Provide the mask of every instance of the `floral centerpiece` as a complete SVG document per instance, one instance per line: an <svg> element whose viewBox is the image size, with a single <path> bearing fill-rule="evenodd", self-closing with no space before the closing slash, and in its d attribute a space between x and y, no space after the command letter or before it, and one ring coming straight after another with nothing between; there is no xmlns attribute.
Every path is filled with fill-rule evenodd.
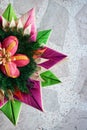
<svg viewBox="0 0 87 130"><path fill-rule="evenodd" d="M57 52L50 48L46 46L46 44L51 32L51 29L37 32L36 26L35 23L35 10L33 9L30 10L19 18L18 19L16 15L11 4L9 4L5 11L0 18L0 109L10 120L14 125L16 125L18 118L22 102L27 104L39 110L43 111L42 100L41 87L44 87L52 85L61 82L49 69L57 63L64 59L67 56L59 52Z"/></svg>

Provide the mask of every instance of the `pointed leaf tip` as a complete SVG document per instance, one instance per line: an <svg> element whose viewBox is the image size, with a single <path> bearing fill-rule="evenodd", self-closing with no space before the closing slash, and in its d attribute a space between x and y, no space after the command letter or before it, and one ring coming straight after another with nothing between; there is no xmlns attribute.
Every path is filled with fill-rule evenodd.
<svg viewBox="0 0 87 130"><path fill-rule="evenodd" d="M40 44L44 44L42 43L46 44L50 35L52 31L50 28L49 30L47 30L39 31L37 36L37 40Z"/></svg>
<svg viewBox="0 0 87 130"><path fill-rule="evenodd" d="M21 106L21 102L17 101L19 100L15 100L13 101L10 100L1 108L0 109L7 117L14 125L16 125L18 120L19 115Z"/></svg>
<svg viewBox="0 0 87 130"><path fill-rule="evenodd" d="M13 17L15 21L17 18L17 17L13 8L11 4L11 2L7 7L3 14L3 16L7 21L11 22L11 21Z"/></svg>
<svg viewBox="0 0 87 130"><path fill-rule="evenodd" d="M43 87L44 87L56 84L61 83L61 82L52 72L48 70L49 71L46 71L40 74L41 77L43 81L41 83Z"/></svg>

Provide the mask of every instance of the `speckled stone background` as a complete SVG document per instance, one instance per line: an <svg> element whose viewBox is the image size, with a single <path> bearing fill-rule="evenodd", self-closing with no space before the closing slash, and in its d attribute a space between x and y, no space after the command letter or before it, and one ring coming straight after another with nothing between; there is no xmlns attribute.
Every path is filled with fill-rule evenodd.
<svg viewBox="0 0 87 130"><path fill-rule="evenodd" d="M37 26L39 30L45 29L49 29L49 28L53 29L53 32L47 45L54 49L63 53L67 54L68 56L67 60L56 65L52 70L62 81L62 83L58 85L55 85L51 87L42 89L43 97L43 102L45 110L45 112L43 113L24 104L23 105L18 124L15 128L10 122L4 115L4 114L0 112L0 130L87 130L87 0L0 0L0 14L4 10L10 1L13 5L19 17L21 15L30 9L30 8L35 7L36 9Z"/></svg>

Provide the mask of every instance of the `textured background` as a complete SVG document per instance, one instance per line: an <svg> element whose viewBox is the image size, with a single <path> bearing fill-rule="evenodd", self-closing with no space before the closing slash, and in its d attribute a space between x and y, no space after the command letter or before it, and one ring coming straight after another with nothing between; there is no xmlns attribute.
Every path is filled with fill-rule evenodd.
<svg viewBox="0 0 87 130"><path fill-rule="evenodd" d="M0 13L4 10L9 2L11 2L14 6L19 17L21 15L30 9L30 8L35 7L36 9L37 26L39 30L48 29L50 28L53 29L53 32L50 39L48 43L49 46L54 49L68 55L68 59L61 63L56 65L52 70L62 81L62 83L48 88L43 88L42 93L43 91L43 102L45 110L45 112L43 113L24 104L23 105L18 124L15 128L10 122L4 115L4 114L0 112L0 130L87 130L87 0L0 0Z"/></svg>

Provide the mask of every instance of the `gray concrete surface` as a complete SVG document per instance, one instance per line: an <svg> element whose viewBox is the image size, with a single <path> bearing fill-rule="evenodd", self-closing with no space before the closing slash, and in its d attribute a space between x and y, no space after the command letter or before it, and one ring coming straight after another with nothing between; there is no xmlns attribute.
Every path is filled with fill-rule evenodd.
<svg viewBox="0 0 87 130"><path fill-rule="evenodd" d="M43 113L24 104L23 105L18 124L15 128L6 117L0 111L0 130L87 130L87 0L0 0L0 12L2 12L6 7L9 2L11 2L14 6L18 15L19 16L23 14L31 8L35 6L36 10L37 26L39 30L47 29L49 28L53 29L53 32L50 39L48 43L49 46L54 49L68 55L68 59L61 63L56 65L53 69L51 69L62 81L62 83L58 85L55 85L51 87L42 89L43 97L43 102L45 110L45 112Z"/></svg>

